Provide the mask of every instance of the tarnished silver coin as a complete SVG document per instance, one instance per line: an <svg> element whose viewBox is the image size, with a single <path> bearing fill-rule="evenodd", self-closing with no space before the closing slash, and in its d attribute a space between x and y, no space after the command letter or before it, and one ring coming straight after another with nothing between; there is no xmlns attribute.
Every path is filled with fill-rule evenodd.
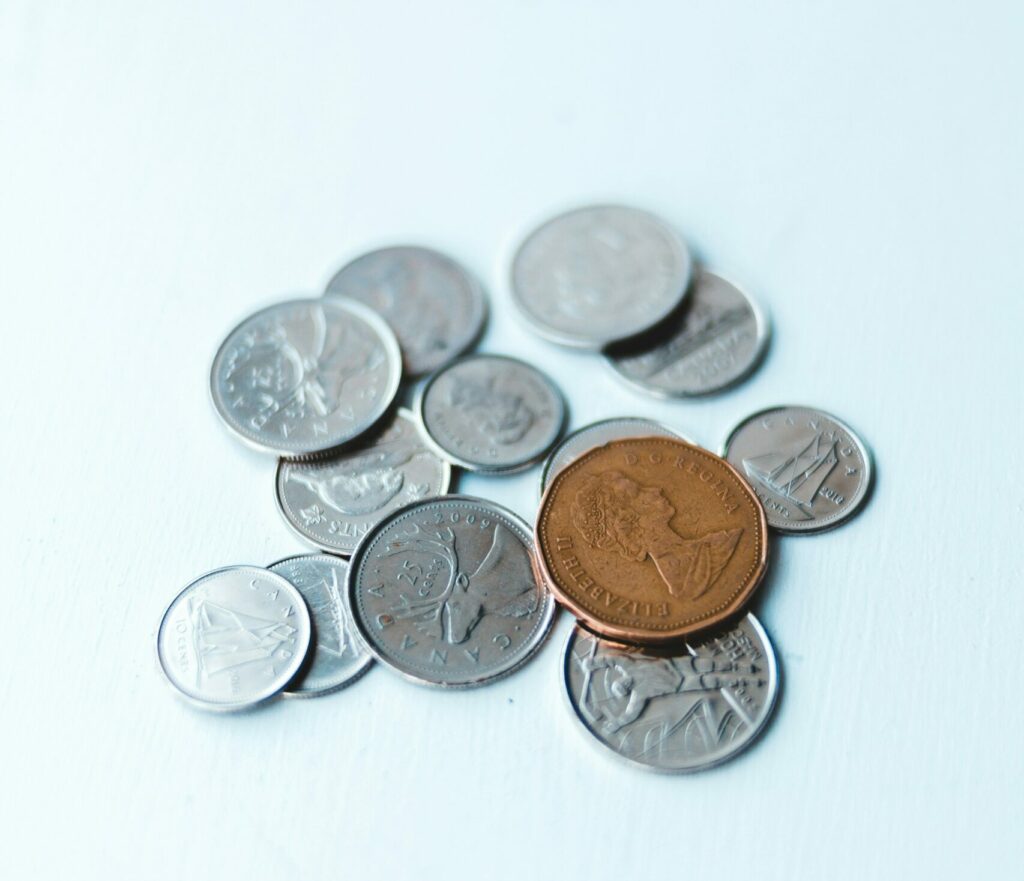
<svg viewBox="0 0 1024 881"><path fill-rule="evenodd" d="M525 362L505 356L487 354L464 357L431 377L422 390L419 401L421 421L430 440L451 461L469 470L494 473L519 471L540 460L558 439L564 426L567 410L561 393L550 377Z"/></svg>
<svg viewBox="0 0 1024 881"><path fill-rule="evenodd" d="M372 251L357 258L338 271L328 284L326 294L343 294L374 308L395 331L403 356L406 377L423 375L439 368L471 346L482 330L487 311L485 296L479 283L462 267L446 255L424 247L400 246Z"/></svg>
<svg viewBox="0 0 1024 881"><path fill-rule="evenodd" d="M641 333L667 317L684 300L692 271L692 260L685 242L668 224L648 212L629 207L608 205L581 208L552 218L528 236L514 256L511 272L512 297L525 318L541 335L564 345L595 349Z"/></svg>
<svg viewBox="0 0 1024 881"><path fill-rule="evenodd" d="M363 304L341 297L285 301L264 309L247 318L229 334L216 355L211 372L211 390L214 404L226 427L251 446L283 456L300 457L333 449L355 438L372 427L385 412L396 394L401 375L401 359L395 335L379 316Z"/></svg>
<svg viewBox="0 0 1024 881"><path fill-rule="evenodd" d="M276 478L276 497L278 506L286 521L302 538L316 546L337 553L350 555L358 542L382 517L412 501L445 494L448 490L451 474L450 464L426 445L414 415L401 407L384 430L374 435L367 445L324 459L308 462L283 459L279 461Z"/></svg>
<svg viewBox="0 0 1024 881"><path fill-rule="evenodd" d="M769 525L784 533L812 533L835 527L853 515L867 499L872 481L872 463L868 448L852 429L834 417L817 409L795 406L781 406L760 411L747 418L732 431L724 445L723 456L746 477L763 504Z"/></svg>
<svg viewBox="0 0 1024 881"><path fill-rule="evenodd" d="M170 684L195 706L216 710L235 710L250 707L277 694L293 679L305 659L311 637L311 620L301 593L282 576L259 567L237 566L213 571L192 582L172 601L161 621L157 638L158 659Z"/></svg>
<svg viewBox="0 0 1024 881"><path fill-rule="evenodd" d="M513 513L487 500L454 495L415 503L384 519L359 546L351 561L347 595L348 611L365 644L376 658L411 681L435 686L458 687L482 685L506 675L526 662L543 642L551 626L555 606L552 595L535 579L531 528Z"/></svg>
<svg viewBox="0 0 1024 881"><path fill-rule="evenodd" d="M686 436L652 420L634 417L623 417L603 420L582 427L571 433L550 453L542 469L540 479L540 492L543 493L548 484L559 472L593 447L600 446L610 441L632 437L661 436L677 438L684 440L691 444L696 443Z"/></svg>
<svg viewBox="0 0 1024 881"><path fill-rule="evenodd" d="M563 683L574 717L597 742L631 764L660 772L686 773L713 767L735 756L757 736L770 716L778 690L778 668L767 633L750 613L729 626L670 651L629 647L597 637L577 624L567 640L563 657Z"/></svg>
<svg viewBox="0 0 1024 881"><path fill-rule="evenodd" d="M302 594L312 618L313 636L307 660L282 694L289 697L316 697L336 691L357 680L372 665L372 659L349 626L343 600L348 566L347 561L328 554L310 554L290 557L268 566L269 570L283 576Z"/></svg>
<svg viewBox="0 0 1024 881"><path fill-rule="evenodd" d="M758 365L764 353L769 337L769 325L766 317L756 302L734 284L715 273L702 269L696 274L684 307L657 332L657 338L613 347L605 351L606 359L618 375L637 388L661 397L690 397L718 392L742 380Z"/></svg>

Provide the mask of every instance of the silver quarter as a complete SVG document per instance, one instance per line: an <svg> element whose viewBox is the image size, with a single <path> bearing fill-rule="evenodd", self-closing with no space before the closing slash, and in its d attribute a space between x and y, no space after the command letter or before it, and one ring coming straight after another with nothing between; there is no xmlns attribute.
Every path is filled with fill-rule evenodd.
<svg viewBox="0 0 1024 881"><path fill-rule="evenodd" d="M852 429L834 417L817 409L795 406L783 406L763 410L747 418L732 431L724 446L723 455L750 483L764 506L769 525L784 533L812 533L835 527L856 513L867 499L872 481L872 462L868 448Z"/></svg>
<svg viewBox="0 0 1024 881"><path fill-rule="evenodd" d="M633 765L660 772L683 773L707 769L730 759L751 743L768 721L778 692L778 669L772 645L758 620L749 614L729 626L669 652L629 647L599 638L577 625L567 640L562 663L563 684L574 717L598 743Z"/></svg>
<svg viewBox="0 0 1024 881"><path fill-rule="evenodd" d="M335 553L350 555L360 540L382 517L412 501L445 494L449 488L451 469L450 464L426 445L413 413L400 408L384 429L366 444L326 459L304 462L283 459L279 461L276 478L276 501L285 521L305 540L316 546Z"/></svg>
<svg viewBox="0 0 1024 881"><path fill-rule="evenodd" d="M312 618L313 636L306 663L283 692L285 697L315 697L334 692L350 684L364 674L372 663L372 659L350 628L343 600L349 563L330 554L309 554L287 558L269 566L269 570L284 577L302 594Z"/></svg>
<svg viewBox="0 0 1024 881"><path fill-rule="evenodd" d="M401 375L401 359L395 335L379 316L363 304L341 297L286 301L264 309L247 318L228 335L214 359L211 375L212 400L226 427L254 448L289 457L301 457L330 450L354 439L373 426L385 412L396 394Z"/></svg>
<svg viewBox="0 0 1024 881"><path fill-rule="evenodd" d="M482 331L487 311L485 296L479 283L462 267L446 255L424 247L398 246L372 251L357 258L342 268L328 283L326 293L345 295L371 306L386 320L396 334L403 356L404 370L407 377L420 376L438 369L472 345Z"/></svg>
<svg viewBox="0 0 1024 881"><path fill-rule="evenodd" d="M769 322L758 304L734 284L715 273L703 270L696 275L684 307L667 321L667 327L659 328L656 339L610 348L605 354L608 362L618 375L635 387L660 397L689 397L710 394L730 387L749 375L761 361L769 338Z"/></svg>
<svg viewBox="0 0 1024 881"><path fill-rule="evenodd" d="M422 390L419 401L420 418L428 437L440 452L453 462L469 470L494 473L508 473L528 467L541 459L560 437L566 417L566 406L560 391L551 379L534 367L513 357L486 354L464 357L431 377Z"/></svg>
<svg viewBox="0 0 1024 881"><path fill-rule="evenodd" d="M511 273L512 298L523 315L539 334L564 345L598 349L612 342L637 335L666 318L684 300L692 271L692 260L685 242L667 223L647 212L626 206L594 206L574 210L551 219L528 236L514 256Z"/></svg>
<svg viewBox="0 0 1024 881"><path fill-rule="evenodd" d="M550 481L563 469L592 448L606 444L610 441L634 437L661 436L681 439L692 444L696 443L686 436L652 420L634 417L623 417L602 420L580 428L566 436L546 459L540 475L540 491L542 495Z"/></svg>
<svg viewBox="0 0 1024 881"><path fill-rule="evenodd" d="M235 566L210 572L188 585L172 602L162 618L157 637L158 660L170 684L192 704L206 709L233 710L248 708L277 694L292 680L306 657L311 637L311 620L301 593L283 577L259 567Z"/></svg>
<svg viewBox="0 0 1024 881"><path fill-rule="evenodd" d="M448 687L484 685L517 669L537 651L550 629L555 606L552 595L536 580L530 527L512 512L487 500L454 495L415 503L387 517L360 545L352 559L346 595L349 613L366 646L379 661L416 683Z"/></svg>

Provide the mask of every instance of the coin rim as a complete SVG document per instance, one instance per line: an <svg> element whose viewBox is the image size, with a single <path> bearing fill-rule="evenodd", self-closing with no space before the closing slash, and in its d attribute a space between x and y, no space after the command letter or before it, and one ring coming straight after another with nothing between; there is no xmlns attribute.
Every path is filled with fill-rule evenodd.
<svg viewBox="0 0 1024 881"><path fill-rule="evenodd" d="M162 615L156 632L155 647L158 664L164 680L179 698L194 707L213 712L235 712L247 710L264 703L281 694L305 662L312 637L312 617L300 592L285 578L277 573L271 572L265 567L249 564L238 564L219 567L195 578L179 591L167 605ZM285 585L287 590L294 593L297 601L293 603L305 617L307 625L304 643L293 655L297 660L286 678L281 678L274 687L257 693L256 697L241 701L223 701L206 699L184 690L170 674L161 651L161 639L170 612L183 596L203 581L221 574L240 570L248 570L259 573L259 577L271 576L270 580L278 579Z"/></svg>
<svg viewBox="0 0 1024 881"><path fill-rule="evenodd" d="M278 301L255 311L237 323L222 339L211 362L208 387L210 399L221 422L232 435L254 450L298 461L328 453L349 443L374 427L391 407L402 379L402 366L401 353L393 331L373 309L348 297L334 294L328 301L343 311L348 310L367 323L378 335L383 345L390 370L385 392L378 405L356 433L340 438L335 435L322 446L304 445L301 449L287 448L263 442L246 434L227 413L222 404L221 396L217 389L217 369L228 341L245 325L263 314L285 306L324 304L325 297L301 297Z"/></svg>
<svg viewBox="0 0 1024 881"><path fill-rule="evenodd" d="M759 301L748 293L745 287L738 284L730 277L716 270L698 268L694 273L691 282L691 288L702 274L713 275L738 291L750 305L755 318L756 332L756 341L755 352L748 365L738 374L727 382L696 392L673 392L625 375L618 368L615 360L608 351L602 351L602 359L615 377L629 388L661 400L677 400L706 398L731 390L749 378L764 362L772 336L772 323L769 315Z"/></svg>
<svg viewBox="0 0 1024 881"><path fill-rule="evenodd" d="M558 344L577 349L597 351L610 344L639 335L665 319L686 301L694 272L694 258L683 236L665 219L651 211L620 203L603 202L578 206L558 213L533 226L516 248L511 258L508 276L511 298L519 315L533 331L545 339ZM630 330L626 333L612 336L576 335L566 334L540 322L527 308L516 280L516 269L524 250L537 234L556 222L574 214L607 209L624 210L642 214L665 232L680 260L681 269L677 276L681 292L670 308L664 309L645 326Z"/></svg>
<svg viewBox="0 0 1024 881"><path fill-rule="evenodd" d="M614 440L590 450L568 465L553 478L543 495L538 509L534 534L536 554L542 577L560 603L595 633L605 638L643 645L661 645L691 636L713 628L742 612L748 604L763 580L768 568L769 533L765 511L759 498L731 463L707 449L678 440L661 436L649 436ZM701 455L717 458L734 473L741 486L749 490L761 527L760 553L755 561L753 573L725 608L693 624L655 632L640 630L602 621L564 592L551 573L546 560L541 539L541 525L544 512L558 480L572 468L583 464L585 459L613 444L635 443L649 440L682 444L695 450Z"/></svg>
<svg viewBox="0 0 1024 881"><path fill-rule="evenodd" d="M445 360L435 367L415 371L406 369L406 358L399 342L403 380L418 379L442 368L456 358L467 352L480 338L488 321L490 310L488 299L482 282L460 262L453 257L437 249L421 245L409 244L393 244L374 248L352 257L333 274L325 286L322 297L355 299L348 295L332 292L330 288L335 279L357 262L369 256L390 251L404 251L411 250L426 254L433 258L439 257L455 266L463 277L475 307L476 320L474 321L471 333L464 335L459 345L451 348ZM380 316L383 321L388 323L384 317Z"/></svg>
<svg viewBox="0 0 1024 881"><path fill-rule="evenodd" d="M281 487L281 474L285 465L315 465L330 461L330 457L308 461L304 461L279 457L274 479L274 488L275 504L285 523L293 533L302 539L307 545L332 555L340 556L346 559L350 558L361 538L356 540L349 548L330 546L317 540L313 536L302 531L301 527L288 517L288 508L284 499ZM446 457L440 456L432 446L426 443L422 426L415 413L408 408L398 407L395 411L396 418L404 416L411 422L425 451L439 461L442 467L442 483L440 492L431 497L446 495L451 485L452 465ZM338 450L338 455L349 450ZM353 446L351 451L357 451L357 447Z"/></svg>
<svg viewBox="0 0 1024 881"><path fill-rule="evenodd" d="M560 387L546 372L519 358L507 355L484 352L478 352L461 356L430 375L418 391L414 405L424 437L435 452L452 464L474 473L494 475L512 474L527 470L539 462L560 442L568 420L568 403ZM443 374L467 362L480 359L502 360L514 363L536 373L555 395L559 409L557 429L550 443L524 460L497 467L488 467L461 457L445 449L431 432L426 421L425 406L427 395L434 384Z"/></svg>
<svg viewBox="0 0 1024 881"><path fill-rule="evenodd" d="M510 666L483 677L463 682L443 682L432 680L400 667L384 654L367 638L360 616L355 613L353 602L356 589L355 574L374 537L390 525L389 521L405 516L412 508L442 501L453 501L485 506L495 509L514 523L532 540L533 533L526 521L514 512L491 500L463 494L451 494L430 499L415 501L395 511L364 536L351 559L344 599L346 610L354 624L354 628L365 649L384 667L409 682L433 689L456 691L485 686L515 673L537 654L547 641L552 631L557 609L555 597L548 584L537 578L536 565L531 566L545 605L533 638L523 644L524 653ZM536 548L527 548L532 563L536 561Z"/></svg>
<svg viewBox="0 0 1024 881"><path fill-rule="evenodd" d="M761 737L774 713L779 693L781 673L774 645L765 628L751 611L744 614L761 639L769 661L769 694L761 719L745 741L733 751L702 764L680 768L668 768L647 763L624 755L603 740L586 724L571 693L567 665L572 645L579 633L607 642L612 641L590 631L575 622L564 643L560 665L563 698L578 729L588 742L603 754L611 754L619 762L648 773L673 776L693 774L713 769L731 761L745 752Z"/></svg>
<svg viewBox="0 0 1024 881"><path fill-rule="evenodd" d="M740 420L729 433L721 446L721 457L727 461L728 448L739 431L749 423L769 413L786 409L812 411L818 413L835 423L851 437L860 452L865 465L865 477L862 483L862 488L855 502L828 522L803 529L785 525L775 525L769 518L769 527L780 534L789 535L811 535L829 531L842 525L861 511L871 494L874 481L874 461L871 449L863 440L848 424L832 415L829 411L813 406L793 404L765 407ZM747 485L753 486L747 478L741 474Z"/></svg>

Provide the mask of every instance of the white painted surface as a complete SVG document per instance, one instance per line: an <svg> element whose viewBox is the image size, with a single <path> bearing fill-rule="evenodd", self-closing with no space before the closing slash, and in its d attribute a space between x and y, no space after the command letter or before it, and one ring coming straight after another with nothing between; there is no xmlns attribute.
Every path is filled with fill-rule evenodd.
<svg viewBox="0 0 1024 881"><path fill-rule="evenodd" d="M0 293L3 305L3 617L0 687L0 873L5 878L327 879L748 877L798 879L1014 877L1022 865L1021 633L1024 544L1021 389L1024 20L1019 3L615 3L23 3L0 4ZM771 580L756 604L784 662L785 695L765 738L739 761L702 776L664 780L621 767L589 749L564 712L556 673L567 617L544 652L518 676L476 693L434 694L376 670L346 693L233 718L200 715L172 698L154 669L153 633L163 606L193 575L230 562L266 563L300 549L272 505L273 461L248 453L218 426L204 391L210 354L235 319L284 294L318 290L347 256L392 240L422 242L450 251L487 281L494 309L483 349L516 353L549 369L571 398L574 425L619 413L660 417L714 446L741 415L771 402L817 403L862 431L878 458L878 489L863 517L830 535L777 541ZM525 228L560 207L609 197L651 208L676 223L707 261L743 281L771 308L777 335L765 368L735 393L697 404L656 403L620 387L594 358L557 349L526 333L511 310L505 278L509 250ZM537 471L506 479L465 479L463 487L533 515Z"/></svg>

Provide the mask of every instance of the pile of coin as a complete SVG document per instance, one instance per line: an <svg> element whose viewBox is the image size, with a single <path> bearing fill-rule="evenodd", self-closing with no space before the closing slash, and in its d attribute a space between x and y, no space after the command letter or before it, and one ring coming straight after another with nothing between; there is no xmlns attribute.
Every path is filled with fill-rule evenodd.
<svg viewBox="0 0 1024 881"><path fill-rule="evenodd" d="M732 757L756 736L770 716L780 677L770 639L747 608L767 569L773 532L808 533L836 526L864 505L871 483L870 453L849 427L818 409L786 406L756 412L733 430L717 456L666 426L640 417L606 419L562 437L568 410L558 386L538 368L504 354L464 354L480 336L488 312L483 289L451 258L422 247L393 247L363 255L338 271L323 296L280 303L250 316L226 336L210 371L213 402L225 425L244 442L278 456L275 497L288 525L319 552L285 559L266 567L234 566L206 574L187 586L168 607L158 632L158 658L169 683L193 704L214 710L251 707L274 696L314 696L338 690L363 674L373 659L415 683L447 687L480 686L515 671L542 647L559 604L579 619L563 651L560 675L573 715L593 740L637 765L662 771L693 771ZM748 376L763 356L769 333L765 314L738 286L694 263L682 238L664 221L634 207L598 206L561 214L530 234L513 257L512 298L529 325L556 343L595 350L630 386L654 395L683 398L720 391ZM449 493L454 467L498 477L541 463L541 498L534 526L492 501ZM395 403L411 381L424 376L412 411Z"/></svg>

